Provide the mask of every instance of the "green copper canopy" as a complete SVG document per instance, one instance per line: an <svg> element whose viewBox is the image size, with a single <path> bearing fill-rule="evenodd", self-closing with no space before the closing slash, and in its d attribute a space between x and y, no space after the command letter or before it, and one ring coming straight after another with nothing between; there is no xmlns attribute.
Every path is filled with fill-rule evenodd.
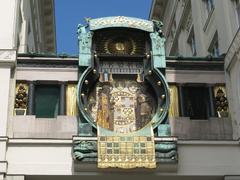
<svg viewBox="0 0 240 180"><path fill-rule="evenodd" d="M136 18L120 16L116 16L114 17L106 17L102 18L92 19L89 21L90 30L96 30L105 28L118 27L122 27L138 29L149 32L153 32L154 30L154 26L152 21L145 20Z"/></svg>

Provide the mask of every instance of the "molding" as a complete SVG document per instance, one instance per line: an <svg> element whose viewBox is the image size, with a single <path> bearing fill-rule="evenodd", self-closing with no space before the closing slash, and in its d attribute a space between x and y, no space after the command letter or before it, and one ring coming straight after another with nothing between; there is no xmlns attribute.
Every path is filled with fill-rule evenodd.
<svg viewBox="0 0 240 180"><path fill-rule="evenodd" d="M18 66L22 66L37 67L70 67L77 68L78 66L78 58L65 58L47 57L32 57L28 56L30 57L18 57L17 62Z"/></svg>
<svg viewBox="0 0 240 180"><path fill-rule="evenodd" d="M0 142L3 142L1 141L6 142L10 139L6 136L0 136Z"/></svg>
<svg viewBox="0 0 240 180"><path fill-rule="evenodd" d="M73 140L72 138L73 141L84 140L97 141L97 137L85 137L77 136L73 136Z"/></svg>
<svg viewBox="0 0 240 180"><path fill-rule="evenodd" d="M216 61L213 57L212 59L208 57L177 57L174 59L172 59L176 57L167 57L166 58L167 69L187 69L191 70L192 69L203 70L207 69L212 70L216 70L223 71L224 69L224 65L223 58L218 58ZM48 67L56 69L57 68L66 68L77 69L78 67L78 58L72 58L50 57L18 57L17 62L18 63L17 68L21 69L28 70L28 67L35 67L39 69L44 68L44 69Z"/></svg>
<svg viewBox="0 0 240 180"><path fill-rule="evenodd" d="M194 60L189 61L183 60L166 60L167 68L166 70L171 69L194 70L202 70L219 71L224 71L224 62L222 61L212 61Z"/></svg>
<svg viewBox="0 0 240 180"><path fill-rule="evenodd" d="M214 146L221 145L226 146L230 145L235 146L240 146L240 140L235 140L237 141L232 140L226 141L213 141L215 140L210 141L196 140L178 140L178 145L210 145Z"/></svg>
<svg viewBox="0 0 240 180"><path fill-rule="evenodd" d="M8 162L6 161L0 161L0 173L6 173L7 171Z"/></svg>
<svg viewBox="0 0 240 180"><path fill-rule="evenodd" d="M16 50L12 49L0 49L0 66L5 65L3 66L8 66L12 67L16 65L16 60L17 56L16 54Z"/></svg>
<svg viewBox="0 0 240 180"><path fill-rule="evenodd" d="M72 144L72 140L70 139L31 139L23 138L25 139L19 138L20 139L14 138L9 138L9 142L7 143L12 144L63 144L70 145Z"/></svg>
<svg viewBox="0 0 240 180"><path fill-rule="evenodd" d="M145 20L137 18L128 17L122 16L114 16L112 17L108 17L92 19L89 21L89 25L90 31L98 30L100 29L112 27L124 27L138 29L149 32L153 32L154 30L154 26L152 21Z"/></svg>
<svg viewBox="0 0 240 180"><path fill-rule="evenodd" d="M161 136L163 137L154 137L154 141L178 141L177 137L173 136L165 136L167 137ZM97 137L85 137L77 136L73 136L73 141L83 140L92 141L97 141Z"/></svg>

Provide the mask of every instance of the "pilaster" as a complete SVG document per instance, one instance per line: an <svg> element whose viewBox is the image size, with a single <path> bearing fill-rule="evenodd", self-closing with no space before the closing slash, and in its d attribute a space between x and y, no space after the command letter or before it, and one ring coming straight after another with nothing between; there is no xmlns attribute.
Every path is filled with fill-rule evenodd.
<svg viewBox="0 0 240 180"><path fill-rule="evenodd" d="M29 115L33 115L35 111L34 106L34 101L35 87L35 83L34 81L30 81L29 83L29 87L28 100L28 107L27 114Z"/></svg>
<svg viewBox="0 0 240 180"><path fill-rule="evenodd" d="M60 87L60 115L66 115L66 83L65 82L61 82Z"/></svg>
<svg viewBox="0 0 240 180"><path fill-rule="evenodd" d="M1 116L0 123L0 137L2 136L6 136L7 134L7 127L8 113L9 101L10 89L11 69L15 66L16 60L16 51L14 50L7 50L1 49L0 52L0 83L1 81L0 90L0 97L1 101L0 106L0 118Z"/></svg>
<svg viewBox="0 0 240 180"><path fill-rule="evenodd" d="M7 143L8 139L7 134L8 114L9 104L10 94L10 90L11 70L15 67L16 59L16 50L4 49L0 49L0 83L1 81L0 90L0 101L1 99L0 108L0 158L0 179L3 179L7 171L6 151L7 147Z"/></svg>
<svg viewBox="0 0 240 180"><path fill-rule="evenodd" d="M213 85L208 84L210 85L208 85L209 98L209 102L210 112L209 113L210 117L215 117L215 108L214 101L215 103L213 89Z"/></svg>
<svg viewBox="0 0 240 180"><path fill-rule="evenodd" d="M1 151L0 156L0 180L1 180L1 175L5 176L4 175L6 174L7 170L7 164L6 157L6 153L8 138L3 136L0 136L0 153Z"/></svg>
<svg viewBox="0 0 240 180"><path fill-rule="evenodd" d="M184 116L185 115L184 110L184 105L183 90L183 84L179 84L178 89L179 96L180 108L180 116Z"/></svg>

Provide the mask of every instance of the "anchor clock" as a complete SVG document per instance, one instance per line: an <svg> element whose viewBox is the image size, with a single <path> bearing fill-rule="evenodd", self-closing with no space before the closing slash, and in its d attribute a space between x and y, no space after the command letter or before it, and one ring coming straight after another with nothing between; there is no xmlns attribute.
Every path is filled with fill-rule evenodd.
<svg viewBox="0 0 240 180"><path fill-rule="evenodd" d="M166 145L157 143L155 138L167 131L160 127L166 127L169 104L170 98L169 99L168 85L164 75L166 64L165 59L164 42L165 40L161 32L161 23L157 21L150 21L134 18L119 16L117 17L108 17L104 18L90 19L86 26L79 25L78 29L79 51L79 72L78 95L79 121L79 137L74 143L74 157L76 161L83 162L93 161L97 163L98 168L156 168L158 162L168 160L173 162L177 161L177 154L172 152L176 152L176 144L171 142ZM163 153L161 147L166 150Z"/></svg>

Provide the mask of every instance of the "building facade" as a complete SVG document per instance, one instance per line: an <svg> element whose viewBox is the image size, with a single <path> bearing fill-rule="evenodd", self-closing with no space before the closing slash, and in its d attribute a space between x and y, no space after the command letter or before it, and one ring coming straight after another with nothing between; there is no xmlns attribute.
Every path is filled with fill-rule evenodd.
<svg viewBox="0 0 240 180"><path fill-rule="evenodd" d="M172 0L168 1L160 0L154 0L150 14L150 19L161 20L164 25L163 29L166 39L166 55L169 56L173 55L174 56L220 56L226 54L229 47L239 27L239 15L240 13L238 0L231 0L227 1L221 0L202 0L198 1L190 0Z"/></svg>
<svg viewBox="0 0 240 180"><path fill-rule="evenodd" d="M8 1L0 1L0 8L1 15L0 20L1 24L0 33L0 80L1 84L0 89L0 97L2 101L0 105L0 118L1 116L0 125L0 168L1 180L5 176L7 169L7 165L6 154L8 147L7 143L8 139L8 127L9 119L13 113L12 114L12 109L14 106L14 96L16 76L17 53L43 52L55 53L56 49L55 26L54 1L48 0L41 1L15 0Z"/></svg>
<svg viewBox="0 0 240 180"><path fill-rule="evenodd" d="M201 1L175 1L171 4L166 1L153 1L152 11L150 16L153 21L149 21L125 17L116 17L93 19L85 26L79 25L79 57L36 54L27 54L31 48L37 52L33 45L19 46L20 54L10 50L1 51L1 74L0 78L5 87L1 89L0 124L0 179L8 180L73 179L104 179L123 178L150 179L183 180L238 180L240 172L239 130L238 121L239 92L235 91L238 87L236 83L239 79L238 34L231 46L230 31L224 39L229 45L219 45L213 52L227 53L226 61L224 56L213 55L209 57L207 48L211 42L207 40L196 45L196 53L191 54L195 39L195 32L190 22L189 35L193 34L191 48L187 50L187 39L179 43L177 54L167 35L168 25L162 26L159 21L168 12L171 5L180 3L191 4L199 3ZM177 37L173 42L186 38L180 31L176 30ZM119 146L124 146L124 143L129 144L127 151L119 152ZM166 57L163 42L162 30L166 38ZM225 69L228 75L227 88L225 88L225 73ZM216 30L211 30L211 36L215 38ZM129 112L127 116L123 116L126 107ZM182 4L185 16L188 11ZM149 123L150 115L154 120ZM213 4L209 0L209 8ZM145 143L149 140L150 147ZM45 6L51 8L51 3ZM51 45L43 45L50 48ZM20 51L22 47L26 51ZM89 26L90 31L85 27ZM186 19L184 15L182 21ZM156 156L152 157L155 152Z"/></svg>
<svg viewBox="0 0 240 180"><path fill-rule="evenodd" d="M54 1L49 0L39 1L34 1L22 0L18 1L12 0L7 2L1 2L1 12L5 15L0 18L2 26L1 30L0 43L0 49L16 49L20 53L32 52L45 53L56 53L56 41L55 22Z"/></svg>

